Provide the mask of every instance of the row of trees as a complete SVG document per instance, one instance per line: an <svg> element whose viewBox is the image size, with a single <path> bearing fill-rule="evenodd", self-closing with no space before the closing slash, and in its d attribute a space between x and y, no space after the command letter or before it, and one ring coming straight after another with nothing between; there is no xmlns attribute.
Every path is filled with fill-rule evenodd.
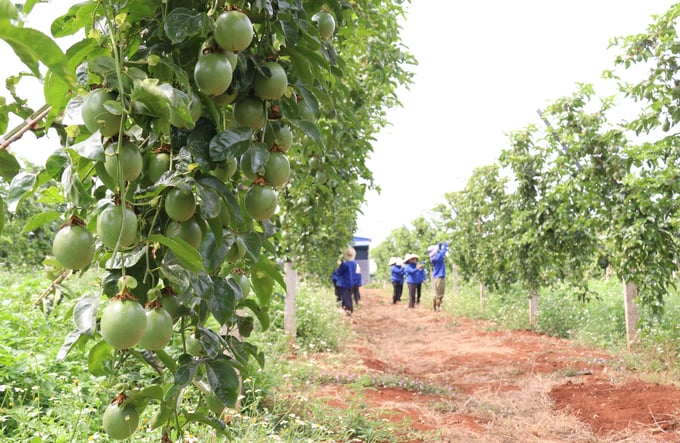
<svg viewBox="0 0 680 443"><path fill-rule="evenodd" d="M414 231L395 232L375 253L388 255L406 246L414 250L423 250L435 237L453 240L449 260L457 264L462 277L488 288L501 289L510 285L521 285L534 301L540 290L562 282L573 285L582 297L588 297L588 280L603 267L610 267L626 285L629 297L638 295L637 300L659 313L678 268L680 221L680 186L679 141L674 129L680 120L680 78L677 73L680 48L676 27L680 4L654 19L646 33L613 39L612 46L617 53L613 68L603 73L607 80L616 84L616 94L598 97L592 85L581 83L573 94L556 100L540 112L543 122L509 133L509 147L504 149L496 164L475 169L463 190L445 194L445 201L433 208L430 217L415 220Z"/></svg>

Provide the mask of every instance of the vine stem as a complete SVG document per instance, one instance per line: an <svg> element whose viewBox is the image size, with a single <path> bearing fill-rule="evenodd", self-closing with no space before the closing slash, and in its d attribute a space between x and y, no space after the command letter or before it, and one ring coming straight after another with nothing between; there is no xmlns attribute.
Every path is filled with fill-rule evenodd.
<svg viewBox="0 0 680 443"><path fill-rule="evenodd" d="M34 128L34 125L43 119L48 114L51 109L50 105L45 104L35 112L21 124L0 138L0 151L4 150L9 147L11 143L15 142L23 136L25 132Z"/></svg>
<svg viewBox="0 0 680 443"><path fill-rule="evenodd" d="M32 307L33 308L37 307L40 304L44 298L55 290L57 285L62 281L68 276L69 276L72 271L70 270L65 270L60 273L51 283L48 288L43 291L33 304Z"/></svg>

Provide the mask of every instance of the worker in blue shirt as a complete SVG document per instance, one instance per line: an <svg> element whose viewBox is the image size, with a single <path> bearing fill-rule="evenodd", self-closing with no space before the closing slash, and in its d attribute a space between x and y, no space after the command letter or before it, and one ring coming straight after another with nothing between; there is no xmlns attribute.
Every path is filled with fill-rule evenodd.
<svg viewBox="0 0 680 443"><path fill-rule="evenodd" d="M338 266L337 273L337 285L340 289L340 296L343 310L350 316L353 312L353 307L352 290L355 280L355 275L357 271L357 264L354 260L356 256L356 252L353 247L349 246L342 253L344 261Z"/></svg>
<svg viewBox="0 0 680 443"><path fill-rule="evenodd" d="M445 241L428 247L428 254L433 267L432 272L433 285L435 293L434 297L433 306L435 311L441 311L441 305L445 291L445 286L446 266L444 260L448 250L448 242Z"/></svg>
<svg viewBox="0 0 680 443"><path fill-rule="evenodd" d="M391 257L388 264L390 265L391 271L391 281L393 288L393 305L400 301L403 291L404 276L405 274L403 264L401 259L397 257Z"/></svg>
<svg viewBox="0 0 680 443"><path fill-rule="evenodd" d="M419 267L417 263L418 257L417 255L412 253L406 255L404 259L404 266L406 281L409 293L409 308L415 308L416 300L416 286L419 279L419 275L420 271Z"/></svg>

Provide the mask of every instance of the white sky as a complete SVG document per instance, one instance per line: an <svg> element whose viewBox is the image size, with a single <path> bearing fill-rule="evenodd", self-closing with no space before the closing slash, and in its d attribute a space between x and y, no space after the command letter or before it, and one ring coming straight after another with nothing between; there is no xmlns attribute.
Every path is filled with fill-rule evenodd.
<svg viewBox="0 0 680 443"><path fill-rule="evenodd" d="M369 194L359 221L358 235L372 239L372 245L377 246L392 230L408 224L442 201L444 193L462 190L475 167L494 164L502 149L509 147L506 134L532 124L542 125L536 111L560 97L571 95L576 89L576 82L597 83L603 70L613 68L614 51L607 50L610 38L644 32L653 20L651 16L665 13L676 0L489 0L485 1L413 0L403 27L402 40L419 62L411 90L399 94L403 107L388 111L388 119L392 124L379 135L369 166L383 192Z"/></svg>
<svg viewBox="0 0 680 443"><path fill-rule="evenodd" d="M391 125L383 130L374 146L375 150L368 164L382 193L370 192L359 219L358 235L370 238L373 246L378 245L392 230L409 223L443 201L443 194L463 189L474 168L494 163L502 150L508 147L506 133L523 128L529 124L540 124L536 110L560 97L573 93L577 82L597 83L602 71L613 67L614 52L606 50L610 38L644 32L655 14L663 14L675 1L669 0L497 0L475 1L436 0L411 0L402 32L403 43L418 60L412 89L399 91L403 107L387 111ZM12 149L15 154L39 165L55 148L59 138L55 136L37 140L28 132ZM76 0L57 0L47 4L38 4L26 25L49 34L49 26L52 20L66 11ZM2 79L17 70L12 51L0 40L0 75ZM40 93L34 107L40 107L41 87L23 81L22 93L31 88ZM0 85L0 95L6 95L3 81ZM9 129L21 122L16 119L11 121Z"/></svg>

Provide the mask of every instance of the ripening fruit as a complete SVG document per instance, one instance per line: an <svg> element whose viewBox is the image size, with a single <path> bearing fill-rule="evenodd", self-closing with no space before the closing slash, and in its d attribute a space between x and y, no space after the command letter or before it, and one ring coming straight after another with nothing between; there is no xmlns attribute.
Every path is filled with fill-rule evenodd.
<svg viewBox="0 0 680 443"><path fill-rule="evenodd" d="M119 177L119 171L125 181L133 181L140 175L143 167L143 159L140 151L136 144L126 141L121 144L119 152L117 143L112 143L108 145L105 151L105 158L104 165L107 172L113 179Z"/></svg>
<svg viewBox="0 0 680 443"><path fill-rule="evenodd" d="M280 150L283 152L287 152L292 145L293 138L292 137L292 133L290 126L273 123L266 126L264 140L268 147L276 146Z"/></svg>
<svg viewBox="0 0 680 443"><path fill-rule="evenodd" d="M334 18L330 13L326 12L318 12L312 16L312 21L316 23L319 34L322 39L327 39L331 38L335 30L335 22Z"/></svg>
<svg viewBox="0 0 680 443"><path fill-rule="evenodd" d="M131 300L112 300L102 313L100 326L102 336L108 344L117 349L128 349L134 347L141 339L145 332L147 319L144 308L137 301Z"/></svg>
<svg viewBox="0 0 680 443"><path fill-rule="evenodd" d="M185 241L198 250L203 238L203 234L199 223L194 219L190 219L182 222L180 222L173 220L169 223L166 229L166 237L179 238Z"/></svg>
<svg viewBox="0 0 680 443"><path fill-rule="evenodd" d="M177 188L173 188L167 192L164 203L164 207L167 214L171 219L182 222L190 219L194 215L196 208L196 202L194 194L190 191Z"/></svg>
<svg viewBox="0 0 680 443"><path fill-rule="evenodd" d="M146 328L143 336L137 344L137 347L149 350L156 350L163 349L169 342L172 336L173 322L172 316L165 308L161 307L156 309L146 310Z"/></svg>
<svg viewBox="0 0 680 443"><path fill-rule="evenodd" d="M52 250L55 257L59 264L65 268L77 270L85 267L90 264L94 255L95 247L95 242L93 236L85 227L74 225L65 226L58 231L53 240Z"/></svg>
<svg viewBox="0 0 680 443"><path fill-rule="evenodd" d="M82 118L88 130L93 133L99 129L103 137L109 137L119 133L122 116L110 113L104 106L105 101L115 100L116 96L112 93L100 88L90 92L83 102L81 109Z"/></svg>
<svg viewBox="0 0 680 443"><path fill-rule="evenodd" d="M210 96L218 96L224 93L228 88L232 80L233 71L230 62L225 54L217 53L213 52L200 55L194 67L194 80L200 91Z"/></svg>
<svg viewBox="0 0 680 443"><path fill-rule="evenodd" d="M251 180L255 180L258 174L253 171L252 158L250 151L247 151L240 157L239 164L243 176Z"/></svg>
<svg viewBox="0 0 680 443"><path fill-rule="evenodd" d="M187 353L193 356L200 356L202 349L202 345L199 339L197 339L193 334L185 339L186 351Z"/></svg>
<svg viewBox="0 0 680 443"><path fill-rule="evenodd" d="M124 440L130 437L137 429L139 422L139 413L134 405L128 404L122 407L115 402L107 407L103 415L103 427L106 432L112 439L119 440Z"/></svg>
<svg viewBox="0 0 680 443"><path fill-rule="evenodd" d="M215 103L220 106L226 106L233 103L237 98L240 92L238 88L233 88L233 90L230 94L228 91L222 94L217 96L213 96L212 98Z"/></svg>
<svg viewBox="0 0 680 443"><path fill-rule="evenodd" d="M279 188L289 181L290 173L290 164L286 155L280 152L271 152L267 161L264 166L265 170L264 177L267 182L275 188Z"/></svg>
<svg viewBox="0 0 680 443"><path fill-rule="evenodd" d="M225 161L210 172L213 176L219 179L223 182L227 182L234 174L237 168L237 160L233 157L228 157Z"/></svg>
<svg viewBox="0 0 680 443"><path fill-rule="evenodd" d="M267 219L276 211L278 200L277 192L270 186L265 186L253 185L246 193L244 202L247 213L254 219L260 221Z"/></svg>
<svg viewBox="0 0 680 443"><path fill-rule="evenodd" d="M171 158L169 153L166 152L152 153L149 159L146 171L147 178L151 183L155 183L159 180L163 173L170 169Z"/></svg>
<svg viewBox="0 0 680 443"><path fill-rule="evenodd" d="M257 72L255 76L254 85L254 91L255 95L264 100L276 100L283 96L288 85L287 75L285 70L279 63L273 62L267 62L262 65L263 73Z"/></svg>
<svg viewBox="0 0 680 443"><path fill-rule="evenodd" d="M118 205L113 205L104 209L99 215L97 221L97 234L102 243L110 249L114 249L120 236L120 247L129 247L136 241L138 228L138 222L135 214L132 209Z"/></svg>
<svg viewBox="0 0 680 443"><path fill-rule="evenodd" d="M258 98L248 96L234 103L233 108L233 116L237 123L241 126L257 130L263 127L266 120L266 116L264 102Z"/></svg>
<svg viewBox="0 0 680 443"><path fill-rule="evenodd" d="M214 38L218 45L226 51L236 52L246 50L252 41L254 34L252 23L248 16L241 12L234 10L222 12L218 17L215 22Z"/></svg>

